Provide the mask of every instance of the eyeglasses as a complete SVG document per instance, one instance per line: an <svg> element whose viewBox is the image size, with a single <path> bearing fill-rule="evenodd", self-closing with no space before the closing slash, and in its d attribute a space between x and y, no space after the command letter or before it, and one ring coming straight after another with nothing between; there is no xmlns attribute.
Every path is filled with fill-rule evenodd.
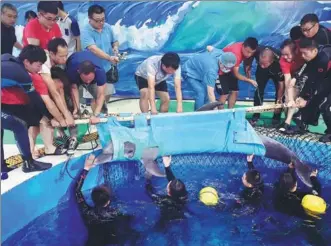
<svg viewBox="0 0 331 246"><path fill-rule="evenodd" d="M98 20L91 18L89 18L97 23L105 23L105 19Z"/></svg>
<svg viewBox="0 0 331 246"><path fill-rule="evenodd" d="M304 33L308 33L316 24L315 22L310 28L306 28L306 29L301 28L301 31Z"/></svg>
<svg viewBox="0 0 331 246"><path fill-rule="evenodd" d="M45 14L41 13L39 14L44 17L47 21L54 22L58 21L59 17L52 18L50 17L46 17Z"/></svg>

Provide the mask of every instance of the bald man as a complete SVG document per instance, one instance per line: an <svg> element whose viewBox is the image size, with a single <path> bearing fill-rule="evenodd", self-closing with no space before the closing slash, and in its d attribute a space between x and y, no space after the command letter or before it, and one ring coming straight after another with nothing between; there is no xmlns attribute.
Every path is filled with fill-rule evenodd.
<svg viewBox="0 0 331 246"><path fill-rule="evenodd" d="M280 55L280 51L277 50L271 47L263 46L259 46L256 52L254 57L251 61L255 58L257 63L256 75L256 79L258 86L255 92L254 99L254 106L259 106L263 104L265 87L270 79L272 80L275 86L276 95L275 96L275 103L281 103L284 95L284 76L281 71L279 61ZM272 124L276 126L276 125L280 124L281 111L277 109L274 113ZM258 120L261 114L257 113L253 115L253 117L250 123L255 124Z"/></svg>

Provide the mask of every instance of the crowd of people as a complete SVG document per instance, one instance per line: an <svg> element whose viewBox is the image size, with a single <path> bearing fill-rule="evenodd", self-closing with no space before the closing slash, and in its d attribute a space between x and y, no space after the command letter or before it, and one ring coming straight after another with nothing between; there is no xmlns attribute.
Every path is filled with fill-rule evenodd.
<svg viewBox="0 0 331 246"><path fill-rule="evenodd" d="M3 140L4 129L13 132L24 161L22 168L24 172L42 171L50 168L53 164L38 161L40 154L36 147L36 137L41 134L45 148L45 155L57 155L72 154L78 146L76 119L80 116L80 98L79 87L83 87L93 98L91 105L93 113L90 118L90 124L98 124L100 114L108 114L107 103L114 92L113 68L119 61L119 43L114 36L110 25L106 23L105 9L96 3L88 8L88 24L80 29L76 19L67 13L61 1L39 1L36 14L32 10L25 13L26 25L24 29L22 42L16 39L14 26L18 15L16 7L9 3L3 3L1 7L1 134L1 179L8 178L7 167L4 161ZM287 104L286 119L281 123L281 110L274 111L273 125L285 134L301 134L308 130L308 125L317 125L321 114L327 127L324 135L320 138L320 142L331 142L331 31L319 24L318 17L314 14L305 14L299 25L290 29L290 37L281 44L280 48L260 45L255 37L250 37L221 49L210 46L206 46L206 52L193 55L183 65L178 54L173 52L147 58L137 67L134 77L140 93L139 103L141 112L155 114L168 112L170 99L167 81L173 75L177 102L177 113L183 112L181 80L193 90L196 110L207 103L219 101L222 103L218 109L223 109L227 100L229 109L235 107L239 91L238 80L244 81L255 87L254 106L262 105L267 82L271 79L274 83L276 90L275 102ZM115 221L119 213L109 208L110 198L109 191L105 188L99 187L92 192L92 198L96 206L95 210L87 206L80 190L88 171L93 165L92 159L88 158L77 185L76 196L88 225L94 225L92 230L103 243L109 239L100 235L94 224L99 224L100 219L106 223ZM160 205L165 217L170 216L181 216L187 197L187 192L182 181L176 179L171 170L169 157L164 157L164 161L169 182L167 189L168 196L161 197L155 193L150 181L146 185L146 189L151 198ZM303 196L296 194L296 179L293 173L294 167L290 163L290 170L280 178L280 192L276 194L282 202L276 205L282 207L287 202L291 203L287 208L291 214L297 212ZM263 192L263 183L260 175L252 163L252 156L248 161L249 170L243 177L243 184L251 191L244 194L245 198L260 197ZM312 177L315 193L319 194L320 188L313 172ZM12 55L13 46L22 51L17 58ZM257 65L255 76L251 74L252 63L255 58ZM260 114L256 113L250 121L254 125L259 120ZM160 109L156 109L155 94L159 97L161 102ZM239 68L244 63L244 74ZM54 128L58 129L55 137ZM297 125L291 126L293 120ZM91 245L97 245L94 240Z"/></svg>

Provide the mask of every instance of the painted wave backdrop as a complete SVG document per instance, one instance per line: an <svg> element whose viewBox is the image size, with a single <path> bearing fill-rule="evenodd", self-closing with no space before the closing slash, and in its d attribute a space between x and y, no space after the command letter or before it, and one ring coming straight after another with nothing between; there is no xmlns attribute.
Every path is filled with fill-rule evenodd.
<svg viewBox="0 0 331 246"><path fill-rule="evenodd" d="M139 2L129 1L125 2L121 1L92 1L88 2L64 2L65 10L77 19L81 28L88 24L87 11L89 6L95 3L102 5L106 10L106 21L111 25L115 35L121 44L120 49L129 52L128 59L120 64L120 80L116 85L117 94L121 95L138 96L139 92L136 86L133 75L138 64L144 59L153 54L161 54L167 51L175 51L179 53L183 62L194 53L203 52L208 44L221 48L231 43L244 40L248 36L255 36L260 43L279 47L281 42L289 36L289 31L293 26L298 24L304 14L314 12L319 16L321 23L327 27L331 27L331 2L323 1L314 2L310 1L301 2L297 1L218 1L179 1ZM28 2L15 2L19 15L16 28L17 38L21 40L24 23L24 13L28 10L36 10L36 3ZM241 81L240 86L240 99L252 98L254 94L254 88ZM193 93L183 81L183 88L184 97L189 99ZM274 88L270 82L265 97L270 99L274 97ZM169 89L172 97L174 97L174 90L171 80Z"/></svg>

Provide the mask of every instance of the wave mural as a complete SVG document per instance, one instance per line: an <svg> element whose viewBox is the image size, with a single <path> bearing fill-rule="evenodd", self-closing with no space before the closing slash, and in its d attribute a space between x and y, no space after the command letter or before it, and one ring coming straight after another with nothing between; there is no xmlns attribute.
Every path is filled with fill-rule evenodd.
<svg viewBox="0 0 331 246"><path fill-rule="evenodd" d="M204 51L207 44L222 48L233 42L242 41L248 36L255 36L261 44L279 47L281 42L288 37L291 27L298 24L304 14L314 12L319 16L321 24L331 28L331 2L323 1L312 2L284 1L255 2L251 1L216 1L149 2L91 1L86 3L72 2L64 2L65 10L77 19L81 28L88 23L87 12L89 6L96 3L102 5L106 10L106 20L112 26L114 33L120 44L120 49L129 52L128 59L120 64L120 80L116 85L117 94L135 96L139 95L133 76L136 68L141 61L151 55L158 54L168 51L174 51L179 53L183 62L193 54ZM16 29L18 40L21 40L24 22L24 13L28 10L36 11L37 3L13 2L18 9L19 13ZM244 99L252 98L254 94L254 88L244 83L240 83L240 89L239 98ZM266 98L270 99L274 97L274 89L272 83L268 84ZM190 98L192 93L183 81L183 93L185 98ZM173 84L169 88L171 96L175 96Z"/></svg>

